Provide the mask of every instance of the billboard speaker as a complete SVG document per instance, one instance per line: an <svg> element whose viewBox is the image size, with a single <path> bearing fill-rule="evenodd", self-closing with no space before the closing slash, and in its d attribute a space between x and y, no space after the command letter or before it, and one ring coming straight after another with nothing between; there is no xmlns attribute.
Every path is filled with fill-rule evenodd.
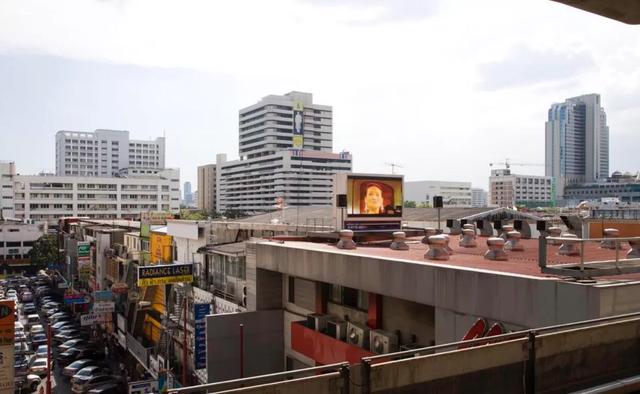
<svg viewBox="0 0 640 394"><path fill-rule="evenodd" d="M484 225L484 221L482 220L476 220L476 227L481 230L482 228L483 230Z"/></svg>
<svg viewBox="0 0 640 394"><path fill-rule="evenodd" d="M514 220L514 230L519 231L523 230L522 229L522 220Z"/></svg>
<svg viewBox="0 0 640 394"><path fill-rule="evenodd" d="M460 221L461 227L468 223L467 219L461 219Z"/></svg>
<svg viewBox="0 0 640 394"><path fill-rule="evenodd" d="M442 208L443 206L443 197L441 196L434 196L433 199L433 207L436 208Z"/></svg>
<svg viewBox="0 0 640 394"><path fill-rule="evenodd" d="M337 197L337 202L336 200L337 207L342 208L348 207L347 206L347 195L345 194L338 194Z"/></svg>
<svg viewBox="0 0 640 394"><path fill-rule="evenodd" d="M446 222L446 227L452 228L454 225L453 219L447 219Z"/></svg>
<svg viewBox="0 0 640 394"><path fill-rule="evenodd" d="M546 225L547 222L544 220L539 220L537 221L536 222L536 230L539 231L545 231L547 230Z"/></svg>
<svg viewBox="0 0 640 394"><path fill-rule="evenodd" d="M495 230L500 230L502 226L502 222L499 220L494 220L493 222L493 226Z"/></svg>

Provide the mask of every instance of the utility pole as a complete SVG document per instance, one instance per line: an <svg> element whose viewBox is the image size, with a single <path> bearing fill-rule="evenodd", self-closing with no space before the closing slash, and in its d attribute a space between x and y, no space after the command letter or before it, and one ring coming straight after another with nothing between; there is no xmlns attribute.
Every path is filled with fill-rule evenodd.
<svg viewBox="0 0 640 394"><path fill-rule="evenodd" d="M47 377L46 390L47 394L52 394L51 379L52 366L51 353L51 324L47 324Z"/></svg>
<svg viewBox="0 0 640 394"><path fill-rule="evenodd" d="M187 327L187 306L188 304L187 291L185 286L183 316L184 316L183 329L183 374L182 379L183 387L187 387L187 370L188 366L187 365L188 359L187 355L188 353L187 338L188 334Z"/></svg>

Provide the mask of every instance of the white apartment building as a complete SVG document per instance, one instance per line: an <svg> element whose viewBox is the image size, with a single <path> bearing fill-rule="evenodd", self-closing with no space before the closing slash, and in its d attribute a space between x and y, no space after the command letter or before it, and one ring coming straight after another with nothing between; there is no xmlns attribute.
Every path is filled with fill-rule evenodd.
<svg viewBox="0 0 640 394"><path fill-rule="evenodd" d="M63 176L86 176L111 177L122 169L128 168L130 174L152 174L157 170L165 168L165 137L159 137L154 140L130 140L128 131L120 130L107 130L99 129L92 132L82 132L61 130L56 133L56 175Z"/></svg>
<svg viewBox="0 0 640 394"><path fill-rule="evenodd" d="M137 219L141 212L154 211L169 211L173 213L179 213L180 196L179 169L167 169L160 171L155 175L146 175L130 176L126 178L116 177L63 176L45 175L16 175L14 165L13 172L1 172L0 176L11 184L11 188L2 187L3 193L12 194L14 203L13 217L20 219L29 219L54 223L61 217L70 216L84 216L97 219Z"/></svg>
<svg viewBox="0 0 640 394"><path fill-rule="evenodd" d="M22 222L5 220L0 222L0 262L6 261L9 264L22 263L29 262L29 253L33 246L35 241L41 237L45 231L45 226Z"/></svg>
<svg viewBox="0 0 640 394"><path fill-rule="evenodd" d="M218 157L216 164L216 210L220 212L228 210L239 210L253 212L269 211L275 209L276 199L283 198L285 206L330 205L332 200L332 175L338 172L350 172L352 167L352 156L349 152L332 153L332 110L330 106L315 104L311 93L291 92L282 96L274 95L267 96L255 104L239 111L239 152L240 160L226 161L224 157Z"/></svg>
<svg viewBox="0 0 640 394"><path fill-rule="evenodd" d="M555 203L556 199L556 192L553 177L549 176L521 175L511 174L510 169L499 169L497 170L492 170L489 180L489 202L490 206L506 207L513 207L517 205L525 205L529 207L545 206Z"/></svg>
<svg viewBox="0 0 640 394"><path fill-rule="evenodd" d="M7 218L11 218L15 217L13 187L13 178L16 174L15 163L7 161L0 161L0 220Z"/></svg>
<svg viewBox="0 0 640 394"><path fill-rule="evenodd" d="M483 189L479 188L471 188L471 206L474 207L486 207L487 205L487 193L488 192Z"/></svg>
<svg viewBox="0 0 640 394"><path fill-rule="evenodd" d="M445 207L472 207L471 182L441 181L428 181L404 181L404 201L414 201L419 204L433 204L433 196L443 196L443 203Z"/></svg>

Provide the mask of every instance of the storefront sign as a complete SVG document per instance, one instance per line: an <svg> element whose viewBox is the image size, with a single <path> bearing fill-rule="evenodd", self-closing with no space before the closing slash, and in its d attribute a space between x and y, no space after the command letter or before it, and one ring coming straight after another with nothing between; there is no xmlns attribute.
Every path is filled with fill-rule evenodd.
<svg viewBox="0 0 640 394"><path fill-rule="evenodd" d="M90 243L88 242L78 242L77 245L77 256L79 261L84 258L89 258L90 256Z"/></svg>
<svg viewBox="0 0 640 394"><path fill-rule="evenodd" d="M100 291L95 291L93 295L94 301L94 302L107 301L112 301L113 299L113 292L109 290L104 290Z"/></svg>
<svg viewBox="0 0 640 394"><path fill-rule="evenodd" d="M64 303L67 304L81 304L90 303L92 298L88 295L82 294L65 294L64 297Z"/></svg>
<svg viewBox="0 0 640 394"><path fill-rule="evenodd" d="M92 266L90 260L79 260L78 263L78 274L79 280L84 281L88 281L91 276L92 272Z"/></svg>
<svg viewBox="0 0 640 394"><path fill-rule="evenodd" d="M14 363L15 319L15 305L14 301L9 300L5 301L0 301L0 394L9 394L14 392L14 384L15 372Z"/></svg>
<svg viewBox="0 0 640 394"><path fill-rule="evenodd" d="M82 326L88 326L99 323L103 323L106 322L106 315L103 313L90 313L88 314L84 314L80 316L81 327Z"/></svg>
<svg viewBox="0 0 640 394"><path fill-rule="evenodd" d="M168 265L164 265L144 266L138 267L138 286L148 286L187 282L193 282L193 264L170 264Z"/></svg>
<svg viewBox="0 0 640 394"><path fill-rule="evenodd" d="M99 302L95 302L92 309L94 313L111 313L115 311L115 302L111 301L103 301Z"/></svg>
<svg viewBox="0 0 640 394"><path fill-rule="evenodd" d="M111 285L111 290L113 293L120 294L125 294L128 292L129 288L127 284L122 282L118 282Z"/></svg>
<svg viewBox="0 0 640 394"><path fill-rule="evenodd" d="M195 369L202 369L206 368L206 316L211 312L211 305L207 303L208 304L194 304L195 335L194 358Z"/></svg>
<svg viewBox="0 0 640 394"><path fill-rule="evenodd" d="M158 392L158 380L149 380L147 381L141 381L133 382L129 383L129 394L145 394Z"/></svg>

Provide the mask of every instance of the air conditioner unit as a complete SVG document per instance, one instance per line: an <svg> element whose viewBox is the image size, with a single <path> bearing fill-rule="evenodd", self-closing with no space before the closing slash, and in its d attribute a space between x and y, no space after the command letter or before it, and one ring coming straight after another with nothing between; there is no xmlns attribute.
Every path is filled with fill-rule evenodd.
<svg viewBox="0 0 640 394"><path fill-rule="evenodd" d="M329 320L327 323L327 335L328 335L340 340L345 340L347 333L347 322L340 320Z"/></svg>
<svg viewBox="0 0 640 394"><path fill-rule="evenodd" d="M347 322L347 336L346 341L350 344L365 348L368 348L369 342L369 329L366 325L352 322Z"/></svg>
<svg viewBox="0 0 640 394"><path fill-rule="evenodd" d="M323 314L308 314L307 317L307 327L312 329L316 331L325 331L327 326L327 322L329 319L329 315Z"/></svg>
<svg viewBox="0 0 640 394"><path fill-rule="evenodd" d="M398 349L398 338L396 334L392 333L382 330L377 329L370 331L370 351L379 354L384 354L397 351Z"/></svg>

